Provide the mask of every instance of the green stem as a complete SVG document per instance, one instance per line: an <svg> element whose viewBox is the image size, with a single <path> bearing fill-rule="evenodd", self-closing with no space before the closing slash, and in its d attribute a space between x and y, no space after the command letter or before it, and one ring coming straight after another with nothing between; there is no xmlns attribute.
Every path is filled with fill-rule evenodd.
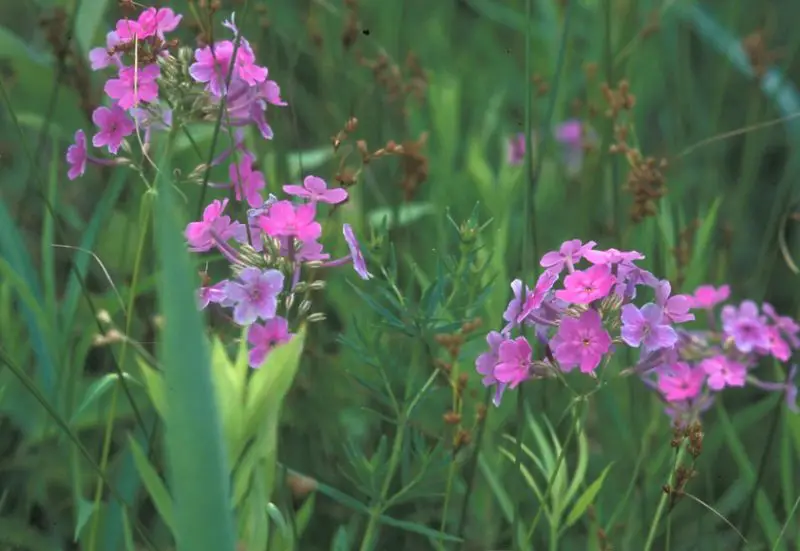
<svg viewBox="0 0 800 551"><path fill-rule="evenodd" d="M647 539L643 551L650 551L654 542L657 528L664 511L669 496L665 491L661 496L655 515L651 524ZM682 445L677 452L672 471L670 473L668 480L672 480L675 470L682 460L685 453L685 449Z"/></svg>

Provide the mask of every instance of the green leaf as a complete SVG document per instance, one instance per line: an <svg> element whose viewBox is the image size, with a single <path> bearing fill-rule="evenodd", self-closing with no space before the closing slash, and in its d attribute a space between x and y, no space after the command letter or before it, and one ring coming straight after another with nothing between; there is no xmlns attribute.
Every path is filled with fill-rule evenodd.
<svg viewBox="0 0 800 551"><path fill-rule="evenodd" d="M245 372L238 371L228 356L225 347L219 339L215 338L212 342L212 373L216 390L217 402L220 412L223 430L228 443L229 460L233 462L238 458L234 454L238 451L239 445L242 440L244 411L243 410L245 391ZM246 338L241 340L246 343Z"/></svg>
<svg viewBox="0 0 800 551"><path fill-rule="evenodd" d="M92 0L91 2L87 1L79 2L78 10L75 16L75 29L77 41L86 56L94 45L98 29L104 21L104 16L107 8L108 0ZM105 48L105 40L99 45Z"/></svg>
<svg viewBox="0 0 800 551"><path fill-rule="evenodd" d="M581 496L577 499L572 509L565 522L565 527L569 527L582 517L588 508L594 501L602 487L604 481L613 463L609 463L598 478L588 486Z"/></svg>
<svg viewBox="0 0 800 551"><path fill-rule="evenodd" d="M81 532L89 519L90 519L95 510L94 502L81 498L78 501L78 507L75 531L74 532L74 541L78 543Z"/></svg>
<svg viewBox="0 0 800 551"><path fill-rule="evenodd" d="M136 358L139 366L143 381L149 397L154 408L162 419L166 418L167 402L162 374L152 368L140 358Z"/></svg>
<svg viewBox="0 0 800 551"><path fill-rule="evenodd" d="M170 152L167 146L159 163L155 225L156 251L161 270L159 275L158 300L165 322L161 337L161 357L164 368L164 391L169 405L165 417L165 434L170 484L175 505L174 531L177 551L234 551L236 544L233 517L230 505L230 474L215 393L208 345L194 291L196 278L182 234L173 197L172 182L165 180L173 173L169 161Z"/></svg>
<svg viewBox="0 0 800 551"><path fill-rule="evenodd" d="M683 285L685 292L693 292L696 287L700 285L707 276L708 264L708 260L711 256L710 246L716 224L718 211L722 201L721 197L715 200L711 207L705 215L702 223L696 234L693 247L692 256L686 272L686 277Z"/></svg>
<svg viewBox="0 0 800 551"><path fill-rule="evenodd" d="M286 162L289 175L291 179L299 179L303 174L303 172L308 172L319 167L332 158L334 154L332 147L326 146L310 150L303 151L291 152L286 155Z"/></svg>
<svg viewBox="0 0 800 551"><path fill-rule="evenodd" d="M171 531L175 534L175 518L173 501L164 483L138 444L133 438L129 438L129 444L137 470L148 493L162 520Z"/></svg>
<svg viewBox="0 0 800 551"><path fill-rule="evenodd" d="M425 202L427 203L410 203L401 205L398 207L386 207L376 209L368 213L367 217L369 224L376 228L384 227L387 229L409 225L427 215L433 214L435 211L434 204Z"/></svg>
<svg viewBox="0 0 800 551"><path fill-rule="evenodd" d="M86 391L83 399L70 420L70 424L73 425L78 417L86 411L91 406L101 398L113 385L119 381L119 375L116 373L109 373L93 382ZM122 373L124 378L134 383L139 384L133 377L126 373Z"/></svg>

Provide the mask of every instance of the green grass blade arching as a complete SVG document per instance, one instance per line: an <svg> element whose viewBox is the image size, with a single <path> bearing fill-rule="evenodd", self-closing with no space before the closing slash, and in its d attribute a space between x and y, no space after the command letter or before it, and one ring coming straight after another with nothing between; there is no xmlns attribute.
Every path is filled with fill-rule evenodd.
<svg viewBox="0 0 800 551"><path fill-rule="evenodd" d="M165 417L169 479L175 507L175 534L178 551L234 551L236 542L232 512L230 507L229 476L222 432L212 380L209 348L193 290L194 274L179 226L175 221L176 211L171 184L164 176L172 172L166 163L161 162L155 225L158 258L160 262L159 303L165 322L161 344L161 357L164 365L166 388L169 405Z"/></svg>

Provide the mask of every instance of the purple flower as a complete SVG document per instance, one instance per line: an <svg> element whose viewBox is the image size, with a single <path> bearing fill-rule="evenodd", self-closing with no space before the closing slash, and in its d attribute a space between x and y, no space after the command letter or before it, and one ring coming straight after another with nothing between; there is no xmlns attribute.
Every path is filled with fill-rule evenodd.
<svg viewBox="0 0 800 551"><path fill-rule="evenodd" d="M122 67L121 56L116 52L109 54L121 41L118 35L115 31L110 31L106 37L106 47L93 48L88 55L92 71L100 70L108 67L112 64L120 68Z"/></svg>
<svg viewBox="0 0 800 551"><path fill-rule="evenodd" d="M277 270L271 269L262 271L254 267L246 267L239 275L239 281L230 281L225 287L226 296L235 304L233 316L234 321L240 325L250 325L258 319L269 320L275 316L277 308L277 298L282 290L285 276Z"/></svg>
<svg viewBox="0 0 800 551"><path fill-rule="evenodd" d="M244 197L247 201L250 207L254 208L262 206L264 202L260 192L266 185L263 173L254 169L253 165L255 160L254 155L248 152L244 154L238 163L232 163L229 167L229 177L234 187L236 200L240 200Z"/></svg>
<svg viewBox="0 0 800 551"><path fill-rule="evenodd" d="M769 349L770 344L766 326L759 314L757 305L753 301L747 300L742 302L739 308L729 305L723 307L721 314L723 329L727 336L733 339L734 343L738 350L744 353L749 353L758 348Z"/></svg>
<svg viewBox="0 0 800 551"><path fill-rule="evenodd" d="M550 345L554 355L564 371L570 371L578 365L583 373L592 373L599 364L603 356L611 349L612 340L603 327L602 320L598 312L594 310L587 310L579 318L565 317L562 321L557 332Z"/></svg>
<svg viewBox="0 0 800 551"><path fill-rule="evenodd" d="M741 387L745 386L746 374L746 370L745 366L737 362L730 360L723 355L717 355L710 358L707 358L700 362L699 367L708 375L707 384L710 389L718 391L728 386Z"/></svg>
<svg viewBox="0 0 800 551"><path fill-rule="evenodd" d="M124 138L132 134L135 129L135 125L128 117L125 110L115 103L110 108L106 107L99 107L95 109L92 115L92 119L99 130L93 137L92 143L96 147L101 147L106 146L111 154L117 154Z"/></svg>
<svg viewBox="0 0 800 551"><path fill-rule="evenodd" d="M545 298L552 288L555 283L558 279L558 274L548 271L544 271L539 277L533 290L529 290L526 294L525 301L521 306L520 311L515 322L521 323L535 311L540 308Z"/></svg>
<svg viewBox="0 0 800 551"><path fill-rule="evenodd" d="M566 241L561 245L558 251L551 251L545 254L540 261L540 265L549 271L559 274L566 266L570 274L574 269L574 265L578 263L596 244L593 240L584 244L578 239Z"/></svg>
<svg viewBox="0 0 800 551"><path fill-rule="evenodd" d="M507 161L509 165L520 165L524 160L526 149L525 138L524 133L519 133L509 139L507 146Z"/></svg>
<svg viewBox="0 0 800 551"><path fill-rule="evenodd" d="M688 311L692 308L693 301L691 296L684 295L675 295L670 297L671 287L669 281L663 280L656 286L656 304L662 308L665 319L672 323L681 323L695 320L695 316Z"/></svg>
<svg viewBox="0 0 800 551"><path fill-rule="evenodd" d="M659 371L658 382L658 388L668 402L680 402L695 398L701 391L706 375L703 369L693 368L687 363L683 362L677 362L671 365L662 367Z"/></svg>
<svg viewBox="0 0 800 551"><path fill-rule="evenodd" d="M248 329L247 340L253 346L250 350L248 356L250 367L257 368L262 366L272 349L277 345L288 342L292 336L289 332L287 320L279 315L262 324L254 323Z"/></svg>
<svg viewBox="0 0 800 551"><path fill-rule="evenodd" d="M299 197L305 198L313 202L323 202L331 204L337 204L346 200L348 196L347 190L340 188L328 189L326 183L323 179L316 176L307 176L303 182L303 186L291 185L284 185L283 189L285 193Z"/></svg>
<svg viewBox="0 0 800 551"><path fill-rule="evenodd" d="M663 308L655 304L649 303L638 309L634 304L628 304L622 307L621 314L622 324L621 335L624 342L630 346L635 347L642 345L645 350L653 351L674 346L678 339L678 335L674 329L664 322Z"/></svg>
<svg viewBox="0 0 800 551"><path fill-rule="evenodd" d="M599 250L588 250L584 256L591 264L610 265L625 263L629 264L637 260L641 260L646 257L637 251L621 251L612 248L603 251Z"/></svg>
<svg viewBox="0 0 800 551"><path fill-rule="evenodd" d="M83 175L85 171L88 157L86 137L83 130L77 130L74 135L75 143L69 146L66 153L66 160L70 167L67 174L69 179L73 180Z"/></svg>
<svg viewBox="0 0 800 551"><path fill-rule="evenodd" d="M223 281L210 286L201 287L198 291L197 295L199 308L204 309L211 303L220 303L227 298L225 288L227 281Z"/></svg>
<svg viewBox="0 0 800 551"><path fill-rule="evenodd" d="M503 328L502 333L507 334L518 324L518 319L521 313L523 304L523 297L526 291L525 291L523 283L520 279L516 279L511 282L511 288L514 296L508 304L506 309L503 314L503 319L509 323Z"/></svg>
<svg viewBox="0 0 800 551"><path fill-rule="evenodd" d="M286 102L281 99L279 85L273 81L267 80L255 86L251 86L239 78L233 78L228 92L226 103L227 116L224 121L234 127L248 126L255 123L264 139L272 139L274 135L273 131L266 119L265 114L268 104L279 106L287 106ZM217 102L222 101L218 97Z"/></svg>
<svg viewBox="0 0 800 551"><path fill-rule="evenodd" d="M639 285L645 285L654 289L658 285L659 281L652 273L631 263L620 263L617 268L617 283L615 293L622 297L632 299L636 298L636 287Z"/></svg>
<svg viewBox="0 0 800 551"><path fill-rule="evenodd" d="M800 348L800 338L798 338L798 333L800 333L800 327L794 319L784 316L779 316L772 305L766 302L762 304L762 311L772 320L775 325L786 338L793 348Z"/></svg>
<svg viewBox="0 0 800 551"><path fill-rule="evenodd" d="M246 227L238 222L232 222L230 216L222 215L228 203L227 197L221 201L215 200L204 209L202 221L189 223L186 228L185 235L192 252L204 252L213 248L216 244L215 237L226 242L232 238L244 243L247 239Z"/></svg>
<svg viewBox="0 0 800 551"><path fill-rule="evenodd" d="M499 383L507 384L513 389L529 377L531 367L532 349L530 345L525 337L520 336L515 339L506 340L499 344L498 351L498 362L494 369L494 376Z"/></svg>
<svg viewBox="0 0 800 551"><path fill-rule="evenodd" d="M358 243L351 226L348 224L343 224L343 233L348 246L355 271L362 279L367 280L374 276L367 270L366 264Z"/></svg>
<svg viewBox="0 0 800 551"><path fill-rule="evenodd" d="M504 391L507 385L499 382L495 376L495 368L499 362L499 349L501 344L507 340L500 332L492 331L487 334L486 340L490 348L488 352L483 353L476 358L476 369L479 374L483 375L482 384L488 386L496 385L495 395L493 400L494 406L499 406Z"/></svg>

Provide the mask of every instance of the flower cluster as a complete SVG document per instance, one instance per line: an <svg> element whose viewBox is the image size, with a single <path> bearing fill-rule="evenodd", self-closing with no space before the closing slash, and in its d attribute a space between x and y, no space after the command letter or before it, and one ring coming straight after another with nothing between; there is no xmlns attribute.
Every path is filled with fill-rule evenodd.
<svg viewBox="0 0 800 551"><path fill-rule="evenodd" d="M572 240L562 244L559 250L546 253L540 263L544 270L531 289L518 279L511 284L514 295L503 316L507 323L501 331L491 331L486 338L490 349L476 359L476 368L487 386L496 386L495 405L499 404L505 388L514 388L525 380L550 376L575 369L590 375L622 345L640 350L640 359L632 371L642 376L645 383L657 390L668 404L668 413L674 416L696 416L710 405L715 393L727 387L742 387L748 382L766 390L784 391L792 409L797 392L791 381L795 371L794 366L786 382L764 382L751 374L762 356L770 356L782 362L788 361L793 350L800 346L800 326L792 319L777 315L771 305L765 303L760 309L753 301L743 301L740 306L726 305L721 308L721 327L715 323L715 308L729 297L729 287L700 286L693 295L672 294L671 284L636 264L645 257L636 251L598 250L595 243ZM523 333L525 327L529 327L544 350L540 359L534 359L533 345ZM696 313L704 312L707 321L703 330L688 329L685 324L695 321ZM640 297L646 294L650 300L640 306ZM583 269L577 269L583 260L589 265ZM555 288L563 273L562 286Z"/></svg>
<svg viewBox="0 0 800 551"><path fill-rule="evenodd" d="M213 303L232 309L232 319L238 325L247 327L250 366L260 367L273 346L291 339L289 315L292 311L297 319L321 319L321 314L310 314L309 292L324 287L324 281L301 281L305 268L320 269L352 263L361 279L371 278L352 227L344 223L342 233L350 255L332 261L320 242L323 227L317 219L320 204L338 205L349 198L346 189L329 189L323 178L308 175L301 185L284 185L283 192L299 200L278 199L270 194L265 199L266 180L256 165L256 155L245 148L243 127L254 126L264 139L273 139L273 131L266 119L267 106L286 106L277 83L268 79L268 69L258 64L252 46L239 32L233 16L222 24L234 34L234 40L222 40L197 49L177 48L177 41L167 41L166 35L177 28L182 18L169 8L147 8L135 19L120 19L106 38L106 48L95 48L88 54L93 71L112 69L116 73L103 86L109 103L94 110L92 118L97 130L91 141L95 148L105 147L112 158L89 157L86 136L80 129L66 152L70 180L83 176L88 164L127 164L144 173L144 163L136 159L127 138L136 134L143 158L158 132L184 127L189 123L216 120L223 105L222 125L233 138L233 144L207 165L199 165L188 179L199 185L210 168L228 162L228 181L223 183L204 182L212 188L229 188L233 200L246 203L244 223L225 214L230 199L215 199L205 207L201 220L189 223L184 234L191 252L219 251L231 265L233 277L211 284L207 280L198 292L199 307L204 308ZM119 156L120 148L130 155L127 159ZM303 300L294 301L303 292Z"/></svg>

